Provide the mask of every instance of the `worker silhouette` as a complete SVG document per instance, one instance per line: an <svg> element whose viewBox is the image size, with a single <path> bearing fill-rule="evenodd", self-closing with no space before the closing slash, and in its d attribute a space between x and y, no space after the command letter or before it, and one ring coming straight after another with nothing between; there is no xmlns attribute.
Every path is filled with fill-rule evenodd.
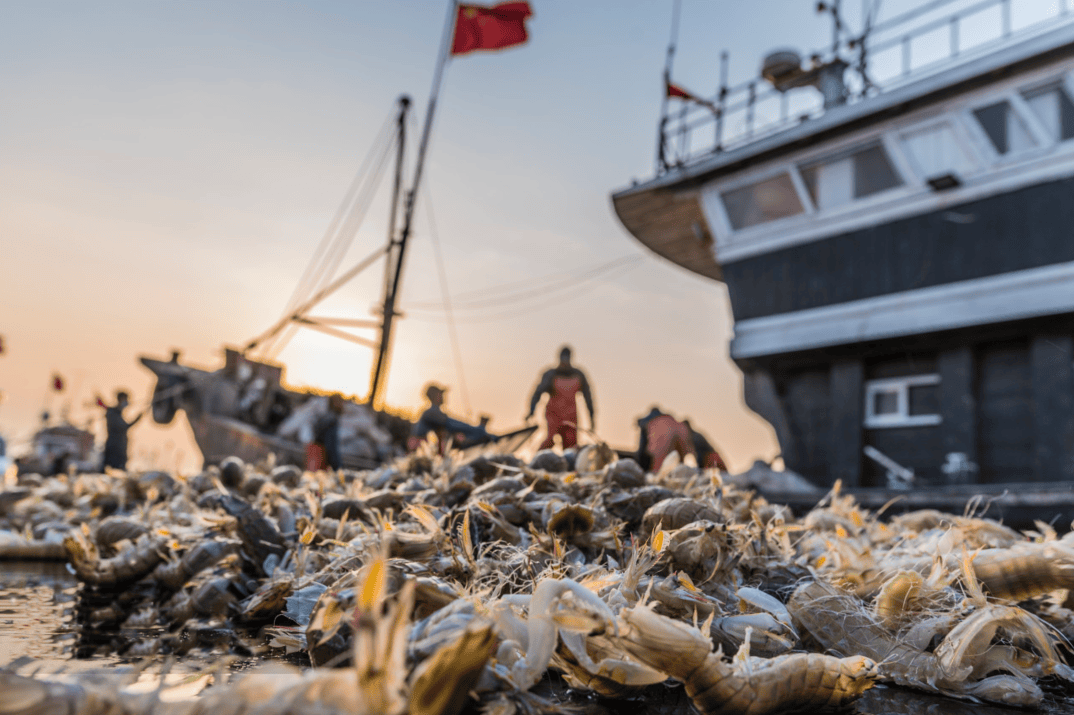
<svg viewBox="0 0 1074 715"><path fill-rule="evenodd" d="M559 435L564 449L577 446L577 412L576 395L581 392L589 412L591 429L595 429L595 413L590 386L586 375L579 369L571 364L572 351L570 347L564 346L560 352L558 365L544 372L532 396L526 420L531 419L543 394L547 393L549 398L545 407L545 415L547 426L547 436L539 449L547 449L553 447L555 435Z"/></svg>
<svg viewBox="0 0 1074 715"><path fill-rule="evenodd" d="M674 451L683 459L690 453L697 457L688 425L663 412L659 407L653 406L648 414L638 420L640 438L637 461L644 470L654 473L658 473L666 458Z"/></svg>
<svg viewBox="0 0 1074 715"><path fill-rule="evenodd" d="M447 388L436 384L429 384L424 393L430 405L422 414L412 429L408 444L408 451L415 451L431 432L437 436L440 451L443 452L449 439L453 439L457 447L472 446L492 441L496 438L485 429L488 420L484 418L481 425L475 426L450 417L442 409Z"/></svg>
<svg viewBox="0 0 1074 715"><path fill-rule="evenodd" d="M116 405L106 407L105 418L107 435L104 448L102 472L104 467L109 467L120 470L126 470L128 444L128 430L140 420L144 413L140 413L129 423L124 419L123 412L129 404L129 396L127 392L121 390L116 393Z"/></svg>

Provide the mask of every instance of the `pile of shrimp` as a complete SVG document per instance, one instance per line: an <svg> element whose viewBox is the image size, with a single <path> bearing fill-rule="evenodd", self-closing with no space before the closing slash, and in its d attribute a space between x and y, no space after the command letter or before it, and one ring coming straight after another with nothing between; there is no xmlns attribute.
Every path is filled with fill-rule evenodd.
<svg viewBox="0 0 1074 715"><path fill-rule="evenodd" d="M1022 534L988 519L921 511L883 521L836 488L802 519L711 471L673 463L653 475L599 443L564 455L545 450L526 463L512 455L488 454L469 460L425 452L371 472L305 472L293 466L245 465L233 459L189 479L160 472L25 479L0 494L0 529L61 545L80 584L78 655L113 653L132 659L259 657L275 665L228 682L220 674L200 697L168 698L166 688L135 694L109 678L55 680L39 674L0 670L1 715L32 715L60 708L72 713L429 713L552 713L592 699L663 698L676 687L705 715L841 708L881 681L962 700L1032 707L1044 698L1039 681L1074 681L1066 649L1074 624L1066 593L1074 587L1074 537L1061 538L1045 524Z"/></svg>

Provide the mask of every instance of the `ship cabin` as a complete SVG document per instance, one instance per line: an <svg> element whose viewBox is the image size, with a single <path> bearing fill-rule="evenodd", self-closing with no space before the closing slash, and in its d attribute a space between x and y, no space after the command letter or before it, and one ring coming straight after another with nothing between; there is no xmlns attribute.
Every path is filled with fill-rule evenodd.
<svg viewBox="0 0 1074 715"><path fill-rule="evenodd" d="M1065 14L1021 31L1002 26L1000 39L971 52L960 47L956 17L949 29L952 55L919 73L905 62L895 81L882 88L863 85L860 94L793 117L768 130L754 126L761 83L750 83L750 119L736 125L722 91L719 103L664 116L657 176L613 194L614 209L627 230L648 249L690 270L726 284L734 323L730 354L745 376L745 403L774 427L786 466L824 487L840 480L847 487L895 487L926 486L1074 480L1074 25ZM775 95L786 109L788 94L814 92L806 87ZM740 136L729 140L727 130L737 126Z"/></svg>

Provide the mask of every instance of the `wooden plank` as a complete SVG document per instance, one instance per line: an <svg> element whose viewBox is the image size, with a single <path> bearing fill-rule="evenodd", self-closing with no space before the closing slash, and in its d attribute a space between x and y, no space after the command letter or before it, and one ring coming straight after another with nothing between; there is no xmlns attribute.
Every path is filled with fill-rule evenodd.
<svg viewBox="0 0 1074 715"><path fill-rule="evenodd" d="M830 468L833 479L839 479L848 487L855 487L861 483L862 466L863 414L863 399L864 366L862 360L853 359L836 361L831 364L829 382L831 413L829 438Z"/></svg>
<svg viewBox="0 0 1074 715"><path fill-rule="evenodd" d="M1045 334L1034 335L1030 345L1030 363L1032 375L1033 417L1035 441L1033 455L1035 478L1040 481L1074 480L1074 338L1069 334Z"/></svg>

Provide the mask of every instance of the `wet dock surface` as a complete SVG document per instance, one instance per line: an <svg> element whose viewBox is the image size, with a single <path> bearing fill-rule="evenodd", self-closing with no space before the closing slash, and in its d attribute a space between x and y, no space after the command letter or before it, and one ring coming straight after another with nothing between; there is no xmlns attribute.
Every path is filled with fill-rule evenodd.
<svg viewBox="0 0 1074 715"><path fill-rule="evenodd" d="M44 664L67 664L74 651L76 635L73 622L74 605L77 597L78 584L63 562L2 562L0 566L0 667L8 666L21 658L31 658Z"/></svg>
<svg viewBox="0 0 1074 715"><path fill-rule="evenodd" d="M133 665L133 660L112 656L78 657L78 632L73 618L79 585L65 564L56 562L8 562L0 563L0 668L15 666L43 672L61 674L120 669ZM934 713L949 715L1013 715L1017 713L1038 712L1056 715L1074 712L1074 696L1056 685L1038 711L959 701L882 684L869 691L846 712L862 715L930 715ZM580 709L592 713L630 712L634 715L687 715L695 712L678 685L653 688L649 698L633 701L591 700ZM257 664L256 660L232 663L231 671L241 670ZM150 678L159 667L150 666L146 671ZM580 703L572 704L571 713L588 699L582 698Z"/></svg>

